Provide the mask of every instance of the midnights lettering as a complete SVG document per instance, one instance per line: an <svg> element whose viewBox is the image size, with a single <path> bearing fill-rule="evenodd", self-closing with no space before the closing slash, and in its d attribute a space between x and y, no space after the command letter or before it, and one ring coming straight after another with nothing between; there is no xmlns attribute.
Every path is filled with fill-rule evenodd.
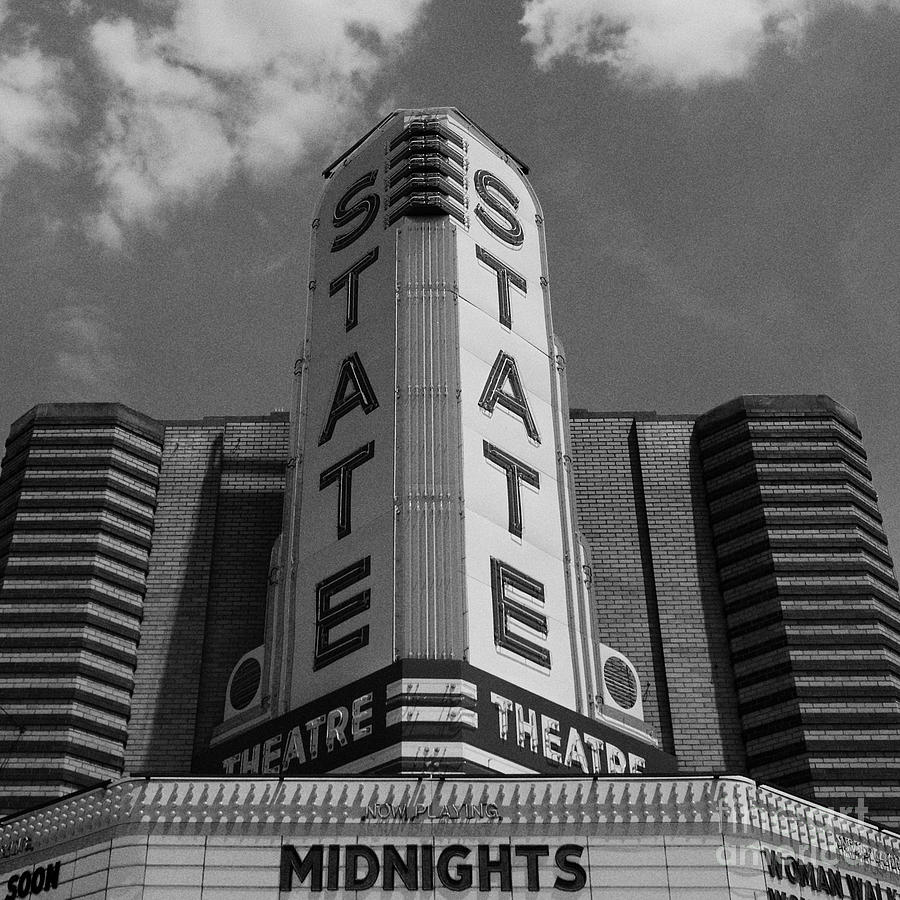
<svg viewBox="0 0 900 900"><path fill-rule="evenodd" d="M338 845L312 845L299 851L292 845L282 846L280 874L280 891L290 891L309 882L309 891L366 890L378 886L381 890L392 891L400 887L412 890L433 891L437 885L454 892L467 890L476 885L481 893L496 889L511 893L513 857L525 860L527 891L536 892L544 888L573 893L582 890L587 882L587 873L580 861L585 848L576 844L563 844L554 851L553 881L548 877L542 884L540 860L551 855L548 844L480 844L473 848L457 843L439 849L429 843L370 847L364 844Z"/></svg>

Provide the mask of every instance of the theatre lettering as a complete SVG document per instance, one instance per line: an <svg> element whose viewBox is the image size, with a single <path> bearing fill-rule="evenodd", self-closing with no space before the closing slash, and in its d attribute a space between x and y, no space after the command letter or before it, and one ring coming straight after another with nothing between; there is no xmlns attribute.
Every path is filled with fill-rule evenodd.
<svg viewBox="0 0 900 900"><path fill-rule="evenodd" d="M477 723L437 724L443 739L462 739L494 756L501 756L531 770L589 775L642 774L650 766L657 771L672 770L671 758L641 741L507 683L466 664L447 661L439 671L449 679L468 684ZM342 765L393 744L406 729L417 729L421 734L426 726L405 722L390 711L391 704L400 702L390 696L410 669L410 663L396 664L245 734L198 760L197 769L234 775L304 775L325 770L330 765ZM418 684L417 677L407 677L407 684ZM431 662L422 673L436 670Z"/></svg>

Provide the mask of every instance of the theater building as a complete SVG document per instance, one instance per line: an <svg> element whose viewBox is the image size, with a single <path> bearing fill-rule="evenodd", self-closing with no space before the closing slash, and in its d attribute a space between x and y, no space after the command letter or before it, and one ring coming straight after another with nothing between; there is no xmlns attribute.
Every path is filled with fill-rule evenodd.
<svg viewBox="0 0 900 900"><path fill-rule="evenodd" d="M34 407L12 425L0 478L0 802L0 882L12 896L206 897L315 892L540 892L625 897L900 896L900 838L881 827L900 828L900 619L897 586L857 421L842 405L825 396L747 396L694 416L570 410L566 398L564 353L553 332L541 209L521 162L456 109L393 112L330 167L312 231L306 336L296 363L291 411L257 417L159 421L115 403L51 404Z"/></svg>

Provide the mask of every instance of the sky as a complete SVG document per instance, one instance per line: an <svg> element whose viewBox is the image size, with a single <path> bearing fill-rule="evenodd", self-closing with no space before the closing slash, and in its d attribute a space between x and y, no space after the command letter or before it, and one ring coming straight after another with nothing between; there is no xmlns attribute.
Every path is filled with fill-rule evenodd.
<svg viewBox="0 0 900 900"><path fill-rule="evenodd" d="M289 405L292 368L301 340L311 220L326 164L394 107L457 106L527 163L546 221L555 328L567 351L570 403L587 409L701 413L742 393L828 393L859 417L893 552L900 553L900 408L897 354L900 326L900 0L111 0L0 0L0 431L37 402L118 400L159 419L261 414Z"/></svg>

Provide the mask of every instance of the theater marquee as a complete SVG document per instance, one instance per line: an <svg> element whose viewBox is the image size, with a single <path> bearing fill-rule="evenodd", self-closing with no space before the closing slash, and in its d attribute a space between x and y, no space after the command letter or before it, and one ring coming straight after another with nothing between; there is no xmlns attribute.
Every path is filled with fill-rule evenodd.
<svg viewBox="0 0 900 900"><path fill-rule="evenodd" d="M0 859L0 899L32 896L201 900L250 896L262 900L323 894L327 896L543 896L551 893L620 900L779 900L837 897L853 900L896 900L900 895L900 836L739 778L621 777L615 778L241 778L128 779L76 795L0 824L0 847L16 847L17 855Z"/></svg>

